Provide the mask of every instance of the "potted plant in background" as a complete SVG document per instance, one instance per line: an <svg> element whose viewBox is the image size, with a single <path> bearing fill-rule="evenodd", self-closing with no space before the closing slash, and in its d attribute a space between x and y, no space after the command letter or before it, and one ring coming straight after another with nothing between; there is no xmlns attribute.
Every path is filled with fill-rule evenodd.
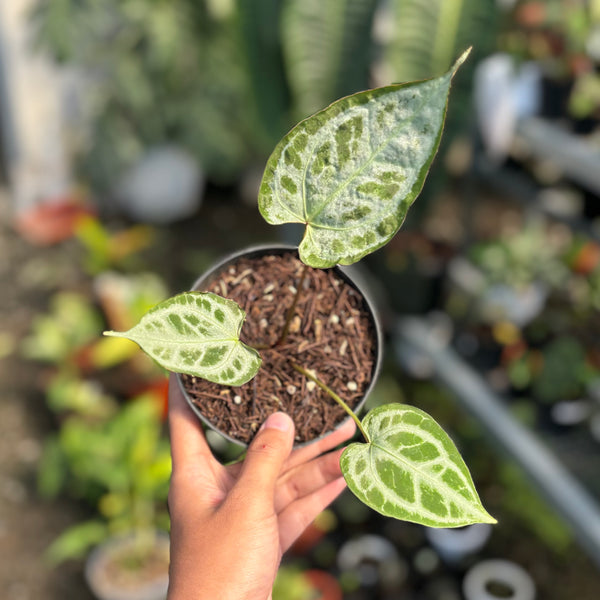
<svg viewBox="0 0 600 600"><path fill-rule="evenodd" d="M73 526L61 534L48 549L47 556L54 564L70 559L83 557L91 550L86 561L85 575L91 589L99 600L162 600L166 596L169 563L168 520L166 501L171 470L169 443L161 434L161 403L151 393L132 400L110 420L92 421L74 417L65 422L45 457L44 472L46 490L56 493L68 487L73 495L85 498L97 507L97 515L85 522Z"/></svg>
<svg viewBox="0 0 600 600"><path fill-rule="evenodd" d="M356 422L365 442L351 444L341 457L341 468L350 489L366 504L382 514L437 527L455 527L477 522L496 522L482 507L468 471L452 441L432 418L413 406L394 404L376 407L361 421L343 398L365 392L374 373L374 346L364 362L371 363L369 376L353 379L362 362L352 356L340 367L344 344L351 355L349 337L338 333L343 298L347 312L342 326L357 318L369 332L367 312L360 297L353 308L348 299L354 294L340 282L341 276L332 270L336 265L351 265L388 242L399 229L409 208L420 191L439 144L452 77L468 55L467 50L447 73L435 79L389 86L354 94L338 101L300 123L281 140L268 161L259 192L259 209L269 224L302 223L307 227L297 255L289 250L284 260L292 263L290 276L284 277L276 255L266 256L266 268L244 263L226 267L225 276L215 283L221 295L209 291L182 293L152 308L135 327L124 333L106 331L108 335L132 339L165 368L180 373L184 389L206 380L210 394L230 411L234 406L257 410L255 430L268 413L283 408L285 396L301 395L304 402L312 402L311 394L320 398L311 411L325 414L336 404ZM275 382L272 395L276 406L257 407L257 395L253 391L259 369ZM251 275L246 292L246 312L230 297L233 285ZM328 305L319 311L325 285L337 292L333 311ZM341 383L328 379L332 363L347 373ZM320 347L323 354L311 357L307 349ZM247 311L248 334L241 334ZM361 349L369 343L360 336ZM276 298L275 287L285 292Z"/></svg>

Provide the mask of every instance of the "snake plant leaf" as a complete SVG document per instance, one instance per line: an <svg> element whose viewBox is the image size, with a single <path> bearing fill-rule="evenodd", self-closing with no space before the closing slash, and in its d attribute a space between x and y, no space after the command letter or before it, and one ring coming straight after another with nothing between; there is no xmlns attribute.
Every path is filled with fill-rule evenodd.
<svg viewBox="0 0 600 600"><path fill-rule="evenodd" d="M138 324L126 332L105 331L104 335L128 338L137 343L146 353L167 370L186 373L223 385L240 386L254 377L260 367L261 359L257 351L240 342L239 336L246 313L234 302L212 293L194 292L185 292L158 304L144 315Z"/></svg>
<svg viewBox="0 0 600 600"><path fill-rule="evenodd" d="M340 264L352 264L385 244L394 236L403 222L409 208L421 190L438 147L445 118L448 96L453 75L469 54L468 49L446 74L430 80L388 86L358 93L341 99L301 122L280 141L267 163L259 191L259 210L269 224L302 223L307 226L299 250L301 260L312 267L325 268Z"/></svg>
<svg viewBox="0 0 600 600"><path fill-rule="evenodd" d="M370 443L353 443L345 449L340 462L342 472L350 490L364 503L384 515L433 527L458 527L480 522L495 523L495 519L488 514L481 504L469 472L453 442L437 423L429 415L417 408L400 404L390 404L375 408L367 414L362 424L370 439Z"/></svg>

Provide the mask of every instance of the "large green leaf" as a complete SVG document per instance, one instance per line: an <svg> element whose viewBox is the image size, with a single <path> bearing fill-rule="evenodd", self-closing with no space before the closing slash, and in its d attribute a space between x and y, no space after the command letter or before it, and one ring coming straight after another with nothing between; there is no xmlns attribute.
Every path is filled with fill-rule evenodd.
<svg viewBox="0 0 600 600"><path fill-rule="evenodd" d="M390 86L358 93L342 99L303 121L282 139L268 161L259 192L259 206L262 216L271 224L294 222L307 224L305 234L299 248L300 258L309 266L324 268L339 264L351 264L388 242L400 227L410 206L422 188L428 170L439 144L444 121L452 76L466 58L467 50L448 73L436 79Z"/></svg>
<svg viewBox="0 0 600 600"><path fill-rule="evenodd" d="M369 443L353 443L343 453L340 464L348 486L355 495L367 505L384 515L433 527L457 527L479 522L497 522L483 508L468 470L451 439L431 417L417 408L400 404L391 404L378 407L369 412L363 421L363 426L370 439Z"/></svg>
<svg viewBox="0 0 600 600"><path fill-rule="evenodd" d="M240 386L253 378L260 366L261 360L257 351L240 342L239 335L246 314L236 303L211 293L185 292L159 304L149 311L136 326L126 332L107 331L105 335L128 338L135 342L150 356L166 369L177 372L183 372L224 385Z"/></svg>

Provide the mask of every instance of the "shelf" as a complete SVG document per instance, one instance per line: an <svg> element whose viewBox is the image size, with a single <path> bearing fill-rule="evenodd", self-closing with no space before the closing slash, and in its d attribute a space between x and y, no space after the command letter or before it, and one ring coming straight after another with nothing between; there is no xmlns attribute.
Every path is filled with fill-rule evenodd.
<svg viewBox="0 0 600 600"><path fill-rule="evenodd" d="M533 156L553 162L572 181L600 196L600 149L595 148L584 138L573 134L551 121L539 118L528 118L520 121L517 126L516 137L520 143L526 147Z"/></svg>
<svg viewBox="0 0 600 600"><path fill-rule="evenodd" d="M510 457L516 461L542 494L571 527L579 543L600 568L600 506L587 490L557 458L555 454L530 430L517 421L512 415L501 398L494 394L484 379L477 373L450 347L446 336L439 334L436 327L423 318L411 317L399 319L395 330L394 343L397 358L404 367L409 363L423 374L428 374L439 381L455 395L457 402L481 424Z"/></svg>

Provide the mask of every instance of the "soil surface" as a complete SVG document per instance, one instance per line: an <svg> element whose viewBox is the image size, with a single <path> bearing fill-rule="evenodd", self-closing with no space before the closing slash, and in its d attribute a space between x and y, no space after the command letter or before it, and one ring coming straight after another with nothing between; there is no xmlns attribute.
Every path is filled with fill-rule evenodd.
<svg viewBox="0 0 600 600"><path fill-rule="evenodd" d="M362 400L374 374L377 343L373 318L362 296L333 269L324 270L305 267L295 252L240 259L212 278L206 289L236 301L247 314L240 339L252 347L259 348L263 363L256 377L241 387L227 387L189 376L183 375L184 385L204 416L217 428L232 437L247 444L269 414L281 410L290 415L295 423L297 443L308 442L332 430L349 415L326 392L294 367L299 366L308 370L353 408ZM289 326L284 340L283 336L290 311Z"/></svg>

